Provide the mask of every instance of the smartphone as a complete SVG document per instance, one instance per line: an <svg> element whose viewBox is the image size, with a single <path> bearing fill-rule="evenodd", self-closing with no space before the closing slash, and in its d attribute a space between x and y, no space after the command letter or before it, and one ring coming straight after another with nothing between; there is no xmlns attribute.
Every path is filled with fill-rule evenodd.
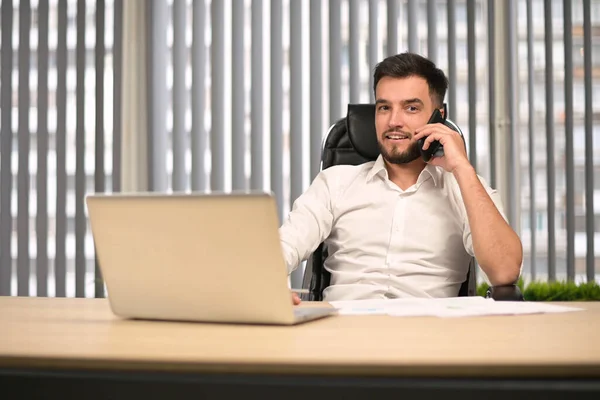
<svg viewBox="0 0 600 400"><path fill-rule="evenodd" d="M426 139L426 136L418 140L420 148L422 159L426 162L430 161L434 157L439 157L443 156L443 147L440 142L436 140L432 142L426 150L423 150L422 146L423 146ZM427 124L440 123L445 123L445 119L442 115L439 109L436 108L430 118Z"/></svg>

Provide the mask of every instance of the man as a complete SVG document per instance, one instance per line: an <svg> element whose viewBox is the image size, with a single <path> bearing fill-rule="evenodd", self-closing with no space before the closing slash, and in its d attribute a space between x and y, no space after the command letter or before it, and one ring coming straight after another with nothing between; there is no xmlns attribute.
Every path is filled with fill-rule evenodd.
<svg viewBox="0 0 600 400"><path fill-rule="evenodd" d="M280 228L281 242L289 273L310 255L322 241L326 242L329 254L324 266L331 274L331 285L322 293L325 300L337 300L418 297L451 297L456 295L467 274L470 257L475 256L492 286L516 282L520 274L522 259L522 246L519 238L504 219L499 195L478 176L467 157L463 140L459 134L443 124L427 124L435 108L443 112L443 101L448 84L447 77L430 61L411 52L385 58L374 70L374 90L376 103L375 124L381 154L376 161L356 166L335 166L322 171L304 194L297 199L287 219ZM443 145L444 154L425 163L421 157L418 141L425 137L423 149L427 149L435 139Z"/></svg>

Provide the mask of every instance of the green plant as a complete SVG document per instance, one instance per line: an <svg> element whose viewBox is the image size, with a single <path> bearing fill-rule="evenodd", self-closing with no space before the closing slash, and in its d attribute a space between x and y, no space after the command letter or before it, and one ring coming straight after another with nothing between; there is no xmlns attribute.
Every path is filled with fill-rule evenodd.
<svg viewBox="0 0 600 400"><path fill-rule="evenodd" d="M590 282L578 284L571 282L558 281L552 282L545 282L535 281L525 284L521 278L517 284L523 293L525 300L530 301L600 301L600 285L595 282ZM485 297L489 285L486 283L480 283L477 288L477 295Z"/></svg>

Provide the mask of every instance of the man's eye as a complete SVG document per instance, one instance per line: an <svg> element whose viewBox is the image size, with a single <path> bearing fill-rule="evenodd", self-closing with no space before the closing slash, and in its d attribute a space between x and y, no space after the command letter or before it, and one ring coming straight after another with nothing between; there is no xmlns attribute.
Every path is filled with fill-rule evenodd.
<svg viewBox="0 0 600 400"><path fill-rule="evenodd" d="M378 107L378 111L386 111L390 108L389 107L385 105L382 105Z"/></svg>
<svg viewBox="0 0 600 400"><path fill-rule="evenodd" d="M412 112L414 112L418 111L418 107L414 106L408 106L407 109L407 111Z"/></svg>

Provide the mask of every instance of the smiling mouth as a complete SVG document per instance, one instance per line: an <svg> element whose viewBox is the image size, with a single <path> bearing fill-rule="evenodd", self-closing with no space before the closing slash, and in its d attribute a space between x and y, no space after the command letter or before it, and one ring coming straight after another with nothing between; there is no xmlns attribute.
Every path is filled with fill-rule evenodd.
<svg viewBox="0 0 600 400"><path fill-rule="evenodd" d="M408 135L403 134L391 133L390 134L386 134L385 137L386 139L394 141L399 141L409 139Z"/></svg>

